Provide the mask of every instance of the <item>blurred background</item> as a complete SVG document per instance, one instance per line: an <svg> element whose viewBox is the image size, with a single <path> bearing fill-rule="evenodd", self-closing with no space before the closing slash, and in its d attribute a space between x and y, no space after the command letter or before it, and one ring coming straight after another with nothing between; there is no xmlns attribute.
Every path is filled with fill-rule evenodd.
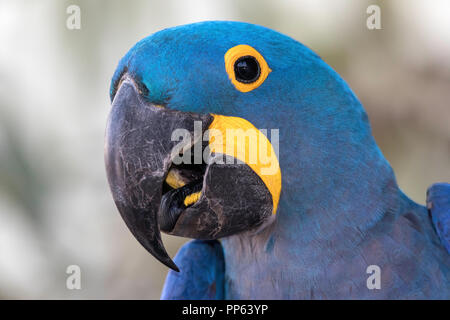
<svg viewBox="0 0 450 320"><path fill-rule="evenodd" d="M107 184L103 160L103 142L105 125L110 106L108 93L110 80L118 61L136 41L163 28L204 20L236 20L257 23L289 35L313 49L347 81L368 111L376 140L395 171L401 188L415 201L424 204L426 188L433 182L450 180L450 1L433 1L433 7L425 0L366 1L356 0L272 0L120 1L0 0L0 298L39 298L44 299L117 298L158 299L167 270L140 246L126 227L115 207ZM66 267L73 264L81 267L81 290L67 290L66 285ZM381 7L381 30L368 30L366 26L367 8L372 3ZM68 30L66 8L73 3L81 8L81 30ZM162 236L168 250L172 257L186 239Z"/></svg>

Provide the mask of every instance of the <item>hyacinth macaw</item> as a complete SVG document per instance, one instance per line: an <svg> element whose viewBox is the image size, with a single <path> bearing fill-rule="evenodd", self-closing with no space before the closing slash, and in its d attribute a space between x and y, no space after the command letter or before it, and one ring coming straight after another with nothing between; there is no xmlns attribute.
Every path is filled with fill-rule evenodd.
<svg viewBox="0 0 450 320"><path fill-rule="evenodd" d="M450 298L450 184L438 184L429 189L427 208L412 201L399 189L392 169L375 143L366 113L355 95L341 77L311 50L291 38L264 27L245 23L212 21L181 26L160 31L140 41L121 59L113 77L110 92L112 107L106 130L105 159L109 183L117 207L131 232L150 253L170 268L162 295L163 299L311 299L355 298L360 299ZM269 146L272 172L262 172L267 162L251 162L235 150L249 147L249 139L236 143L236 149L219 149L224 143L212 138L211 128L223 134L229 128L254 129L263 134L258 139ZM172 262L162 244L160 230L170 234L197 239L185 244ZM379 287L368 287L368 266L379 267ZM209 156L209 160L191 161L196 148ZM175 140L173 133L180 128L189 134ZM174 161L186 155L185 161Z"/></svg>

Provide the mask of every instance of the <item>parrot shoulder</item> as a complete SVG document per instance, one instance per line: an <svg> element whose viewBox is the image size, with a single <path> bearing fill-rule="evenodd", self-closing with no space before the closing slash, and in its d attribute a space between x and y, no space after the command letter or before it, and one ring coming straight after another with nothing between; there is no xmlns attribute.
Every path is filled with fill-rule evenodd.
<svg viewBox="0 0 450 320"><path fill-rule="evenodd" d="M192 240L183 245L176 255L174 260L181 272L170 270L167 276L162 293L161 299L166 300L175 300L194 299L199 300L224 299L224 275L225 271L223 249L219 241Z"/></svg>
<svg viewBox="0 0 450 320"><path fill-rule="evenodd" d="M450 254L450 183L436 183L431 186L427 191L427 207L430 213L433 224L438 235L442 243Z"/></svg>

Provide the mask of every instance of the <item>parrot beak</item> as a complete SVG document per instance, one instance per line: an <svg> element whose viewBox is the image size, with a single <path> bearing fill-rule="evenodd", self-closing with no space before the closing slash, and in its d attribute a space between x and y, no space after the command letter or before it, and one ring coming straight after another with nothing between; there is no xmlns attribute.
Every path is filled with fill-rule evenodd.
<svg viewBox="0 0 450 320"><path fill-rule="evenodd" d="M240 118L178 111L150 103L143 98L135 81L126 73L117 87L106 129L105 144L105 162L109 185L116 205L127 226L139 242L157 259L174 270L180 271L168 255L162 243L160 231L173 235L199 239L215 239L258 228L275 214L281 187L281 177L277 159L272 149L271 174L264 173L265 166L258 161L254 163L241 154L230 150L248 150L249 146L241 135L236 149L229 148L224 139L229 129L251 129L250 132L257 132L258 139L252 145L265 145L272 148L267 138L247 121Z"/></svg>
<svg viewBox="0 0 450 320"><path fill-rule="evenodd" d="M125 75L114 98L106 129L105 142L105 162L109 185L116 205L122 217L130 230L139 242L155 257L164 264L174 270L179 271L176 265L168 255L162 243L158 220L158 212L161 200L163 184L170 167L173 149L180 142L171 140L173 130L184 129L191 133L194 131L194 121L200 121L204 130L212 120L210 115L203 115L183 112L167 109L147 102L142 98L134 81Z"/></svg>

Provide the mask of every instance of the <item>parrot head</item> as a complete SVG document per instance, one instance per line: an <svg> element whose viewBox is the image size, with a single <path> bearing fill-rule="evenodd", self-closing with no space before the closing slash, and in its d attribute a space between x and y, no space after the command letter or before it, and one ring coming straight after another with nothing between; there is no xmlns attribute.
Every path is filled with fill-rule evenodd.
<svg viewBox="0 0 450 320"><path fill-rule="evenodd" d="M160 31L138 42L120 61L113 77L110 92L112 107L107 125L105 141L105 160L109 184L118 210L134 236L155 257L174 270L178 270L162 244L160 231L175 235L199 239L217 239L245 231L257 230L274 220L278 211L300 206L298 192L314 195L314 191L304 190L297 180L310 179L314 173L308 171L308 163L328 163L327 152L316 151L329 143L334 143L332 137L339 132L345 141L362 139L367 131L365 114L356 98L341 78L311 50L291 38L264 27L238 22L212 21L181 26Z"/></svg>

